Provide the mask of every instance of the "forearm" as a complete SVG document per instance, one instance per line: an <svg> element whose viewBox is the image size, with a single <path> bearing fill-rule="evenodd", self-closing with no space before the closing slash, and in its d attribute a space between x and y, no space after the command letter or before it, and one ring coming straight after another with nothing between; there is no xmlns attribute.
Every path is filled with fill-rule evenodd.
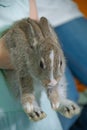
<svg viewBox="0 0 87 130"><path fill-rule="evenodd" d="M38 16L38 13L36 4L36 0L29 0L30 2L30 18L38 21L39 20Z"/></svg>
<svg viewBox="0 0 87 130"><path fill-rule="evenodd" d="M5 46L4 40L1 38L0 41L0 68L3 69L12 69L13 68L10 61L10 57L8 51Z"/></svg>

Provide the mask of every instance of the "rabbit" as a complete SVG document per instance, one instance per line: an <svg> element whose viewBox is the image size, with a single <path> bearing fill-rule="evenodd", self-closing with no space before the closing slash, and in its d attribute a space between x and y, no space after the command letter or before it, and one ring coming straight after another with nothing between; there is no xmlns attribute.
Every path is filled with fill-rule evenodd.
<svg viewBox="0 0 87 130"><path fill-rule="evenodd" d="M41 109L40 102L40 96L42 91L46 92L52 108L60 113L64 116L68 118L70 118L77 114L79 114L80 110L80 107L75 103L67 98L66 90L67 82L65 76L65 71L66 63L64 55L62 49L60 45L59 40L54 31L47 18L43 17L42 16L38 22L29 18L25 18L14 23L10 29L8 31L3 37L6 46L9 52L11 62L14 68L13 70L5 70L5 75L7 82L15 89L16 95L16 96L21 97L19 98L25 112L30 119L34 121L38 121L44 118L47 116L45 112Z"/></svg>

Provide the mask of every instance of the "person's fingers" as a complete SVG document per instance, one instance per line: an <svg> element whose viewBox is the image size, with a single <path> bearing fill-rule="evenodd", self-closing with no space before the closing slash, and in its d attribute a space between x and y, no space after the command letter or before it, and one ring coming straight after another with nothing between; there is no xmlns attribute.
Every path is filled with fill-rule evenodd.
<svg viewBox="0 0 87 130"><path fill-rule="evenodd" d="M30 18L37 21L39 20L37 7L36 2L35 0L28 0L30 1L29 5L30 3Z"/></svg>

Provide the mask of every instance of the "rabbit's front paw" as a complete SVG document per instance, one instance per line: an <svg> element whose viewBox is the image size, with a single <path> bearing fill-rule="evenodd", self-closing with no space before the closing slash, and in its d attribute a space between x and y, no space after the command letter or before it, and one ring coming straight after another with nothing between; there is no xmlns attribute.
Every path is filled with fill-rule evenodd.
<svg viewBox="0 0 87 130"><path fill-rule="evenodd" d="M30 113L29 112L29 116L30 120L37 121L41 120L46 117L45 111L44 113L40 108L35 107L37 108L33 108L35 109Z"/></svg>
<svg viewBox="0 0 87 130"><path fill-rule="evenodd" d="M46 117L46 114L41 110L39 106L33 106L35 105L28 102L27 102L23 105L24 109L24 110L29 117L29 119L33 121L37 121L41 120Z"/></svg>
<svg viewBox="0 0 87 130"><path fill-rule="evenodd" d="M72 118L75 114L76 115L80 113L80 108L77 104L72 101L68 100L65 100L61 102L60 103L58 110L62 115L68 118Z"/></svg>

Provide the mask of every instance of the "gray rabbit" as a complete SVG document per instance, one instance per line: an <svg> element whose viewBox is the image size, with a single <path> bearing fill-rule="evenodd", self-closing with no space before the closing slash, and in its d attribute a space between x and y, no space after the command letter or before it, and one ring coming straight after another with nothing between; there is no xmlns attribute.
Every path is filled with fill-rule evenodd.
<svg viewBox="0 0 87 130"><path fill-rule="evenodd" d="M29 18L26 18L16 22L3 37L10 55L12 66L13 64L14 70L5 70L5 73L6 79L10 85L14 88L17 96L20 96L20 100L24 110L31 120L36 121L40 120L46 117L46 116L45 112L41 109L40 104L40 97L41 91L46 91L48 97L50 102L53 109L59 112L64 116L70 118L75 115L79 114L80 110L79 106L70 100L69 101L66 97L66 89L67 83L64 75L65 67L65 60L63 52L59 43L59 41L53 29L46 18L45 17L41 17L39 22L37 22Z"/></svg>

